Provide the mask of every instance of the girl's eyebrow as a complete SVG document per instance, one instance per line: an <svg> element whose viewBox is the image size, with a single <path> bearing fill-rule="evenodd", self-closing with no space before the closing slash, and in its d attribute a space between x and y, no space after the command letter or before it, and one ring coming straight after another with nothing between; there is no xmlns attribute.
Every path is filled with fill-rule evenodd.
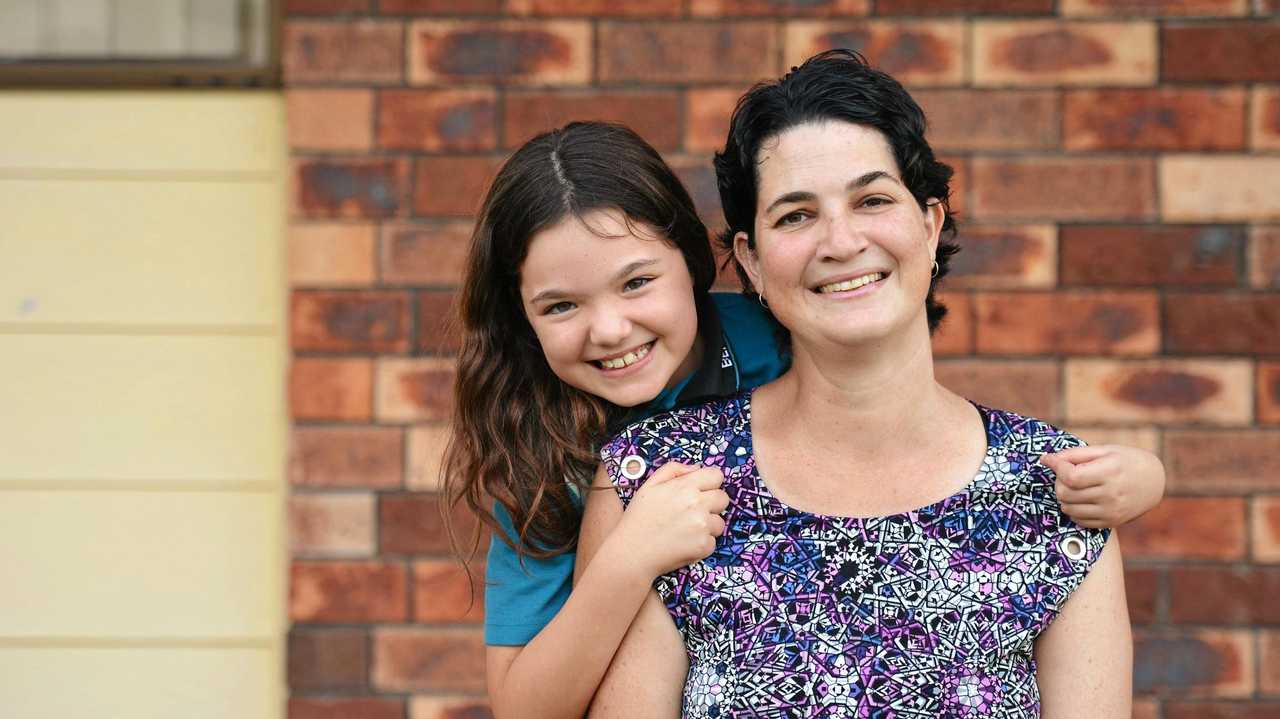
<svg viewBox="0 0 1280 719"><path fill-rule="evenodd" d="M893 175L882 170L875 170L866 173L850 181L845 187L845 191L849 192L866 186L879 179L887 179L902 184ZM805 191L795 191L784 194L773 201L762 213L766 215L779 205L796 202L804 202L816 199L816 194Z"/></svg>
<svg viewBox="0 0 1280 719"><path fill-rule="evenodd" d="M619 270L613 277L613 281L618 281L638 270L658 263L660 261L654 257L632 261ZM568 295L567 291L557 288L549 288L538 293L529 300L529 304L535 304L541 301L552 299L559 299Z"/></svg>

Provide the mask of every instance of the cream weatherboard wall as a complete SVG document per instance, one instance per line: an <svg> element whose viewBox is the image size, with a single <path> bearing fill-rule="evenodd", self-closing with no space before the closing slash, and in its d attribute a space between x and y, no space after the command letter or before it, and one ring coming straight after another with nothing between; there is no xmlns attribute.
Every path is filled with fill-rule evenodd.
<svg viewBox="0 0 1280 719"><path fill-rule="evenodd" d="M81 717L136 719L277 718L284 713L284 465L286 434L284 303L285 140L282 100L269 92L0 92L0 716L10 719Z"/></svg>

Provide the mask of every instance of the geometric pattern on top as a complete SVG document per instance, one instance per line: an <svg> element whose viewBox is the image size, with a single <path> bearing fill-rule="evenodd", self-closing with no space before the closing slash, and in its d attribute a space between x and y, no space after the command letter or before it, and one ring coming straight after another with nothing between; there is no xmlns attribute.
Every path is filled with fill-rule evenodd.
<svg viewBox="0 0 1280 719"><path fill-rule="evenodd" d="M917 510L883 517L853 518L804 513L776 500L756 472L750 436L750 393L656 415L630 426L601 449L602 459L624 507L651 473L668 461L722 468L730 504L725 514L727 528L710 557L658 578L654 585L683 637L690 663L683 696L683 716L692 719L738 717L780 718L803 717L948 718L1040 716L1032 646L1103 550L1109 531L1079 528L1063 513L1053 490L1054 474L1036 460L1040 454L1080 445L1079 439L1041 421L979 406L987 431L989 447L977 476L957 494Z"/></svg>

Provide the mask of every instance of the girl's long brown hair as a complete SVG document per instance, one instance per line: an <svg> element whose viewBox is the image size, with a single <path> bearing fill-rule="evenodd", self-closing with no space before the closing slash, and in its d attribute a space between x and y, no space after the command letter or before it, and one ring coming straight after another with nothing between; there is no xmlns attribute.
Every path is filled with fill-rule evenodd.
<svg viewBox="0 0 1280 719"><path fill-rule="evenodd" d="M580 217L591 210L611 208L658 231L683 254L694 282L695 297L704 298L716 275L706 230L686 190L656 151L631 130L616 124L574 123L531 139L507 160L488 190L473 234L459 303L462 346L458 360L452 435L444 457L444 487L450 506L461 502L482 521L470 544L474 550L484 525L523 555L544 558L574 550L581 517L569 483L585 489L598 462L594 450L618 408L561 382L551 370L524 312L520 292L520 270L534 235L568 217ZM495 501L508 513L518 536L508 537L493 513Z"/></svg>

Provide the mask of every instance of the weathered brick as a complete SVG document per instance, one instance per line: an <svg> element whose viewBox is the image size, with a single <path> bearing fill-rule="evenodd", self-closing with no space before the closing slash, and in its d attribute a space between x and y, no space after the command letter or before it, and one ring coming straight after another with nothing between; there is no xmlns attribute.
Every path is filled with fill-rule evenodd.
<svg viewBox="0 0 1280 719"><path fill-rule="evenodd" d="M441 355L452 355L457 353L461 346L461 324L457 315L456 296L453 291L426 291L418 293L418 320L416 352L424 354Z"/></svg>
<svg viewBox="0 0 1280 719"><path fill-rule="evenodd" d="M378 360L375 404L378 421L393 423L445 421L451 418L453 409L453 384L455 373L454 360L444 358L425 358L405 359L384 357Z"/></svg>
<svg viewBox="0 0 1280 719"><path fill-rule="evenodd" d="M1137 693L1172 692L1189 696L1246 697L1251 695L1255 686L1255 665L1251 632L1227 630L1200 630L1179 634L1135 636L1133 687Z"/></svg>
<svg viewBox="0 0 1280 719"><path fill-rule="evenodd" d="M415 696L410 700L409 719L494 719L486 700L476 697L459 697Z"/></svg>
<svg viewBox="0 0 1280 719"><path fill-rule="evenodd" d="M974 84L980 86L1040 85L1132 86L1153 84L1156 77L1157 46L1155 23L1143 21L1121 22L1065 22L1045 20L1008 21L981 20L974 22Z"/></svg>
<svg viewBox="0 0 1280 719"><path fill-rule="evenodd" d="M1028 292L1012 293L988 292L975 296L977 352L993 354L1095 354L1143 355L1157 352L1160 346L1159 299L1155 292Z"/></svg>
<svg viewBox="0 0 1280 719"><path fill-rule="evenodd" d="M655 148L665 151L675 149L680 143L680 105L678 93L665 91L590 91L534 92L510 92L505 98L502 142L504 147L515 148L539 133L561 127L571 121L600 121L624 124L633 129Z"/></svg>
<svg viewBox="0 0 1280 719"><path fill-rule="evenodd" d="M363 20L336 22L308 20L285 22L282 41L282 60L286 85L327 82L340 83L395 84L403 81L404 69L403 27L400 22Z"/></svg>
<svg viewBox="0 0 1280 719"><path fill-rule="evenodd" d="M1252 421L1253 380L1250 363L1244 360L1222 360L1158 359L1138 361L1122 361L1078 359L1066 361L1066 398L1067 416L1072 423L1092 422L1102 424L1129 423L1246 425Z"/></svg>
<svg viewBox="0 0 1280 719"><path fill-rule="evenodd" d="M947 314L932 336L932 345L935 356L948 356L967 355L973 353L973 303L970 294L961 292L938 292L938 299L947 309Z"/></svg>
<svg viewBox="0 0 1280 719"><path fill-rule="evenodd" d="M1165 436L1165 453L1168 487L1170 491L1178 492L1185 491L1217 494L1280 490L1280 432L1260 430L1240 431L1168 431Z"/></svg>
<svg viewBox="0 0 1280 719"><path fill-rule="evenodd" d="M1028 158L976 157L972 163L972 217L980 219L1138 220L1152 218L1155 210L1155 171L1151 160L1137 157L1091 158L1037 157Z"/></svg>
<svg viewBox="0 0 1280 719"><path fill-rule="evenodd" d="M378 95L378 113L377 136L379 146L385 148L435 152L446 151L488 151L497 147L496 117L496 93L490 88L443 90L381 90Z"/></svg>
<svg viewBox="0 0 1280 719"><path fill-rule="evenodd" d="M1249 0L1062 0L1060 11L1063 16L1095 17L1104 16L1198 16L1214 17L1238 15L1244 15L1248 13Z"/></svg>
<svg viewBox="0 0 1280 719"><path fill-rule="evenodd" d="M386 698L299 698L289 698L288 709L288 719L401 719L404 715L404 703L402 699Z"/></svg>
<svg viewBox="0 0 1280 719"><path fill-rule="evenodd" d="M732 113L742 92L741 88L692 88L687 91L685 103L686 113L685 120L684 146L686 150L697 152L711 152L723 149Z"/></svg>
<svg viewBox="0 0 1280 719"><path fill-rule="evenodd" d="M407 292L374 290L350 292L318 291L299 291L291 293L291 345L297 351L371 352L404 353L409 351L411 326L410 296Z"/></svg>
<svg viewBox="0 0 1280 719"><path fill-rule="evenodd" d="M289 145L292 150L353 151L366 151L372 147L373 92L367 89L287 89L285 95Z"/></svg>
<svg viewBox="0 0 1280 719"><path fill-rule="evenodd" d="M1061 229L1059 237L1061 273L1060 282L1065 285L1146 285L1233 286L1239 283L1245 240L1243 228L1237 226L1205 225L1200 226L1068 225Z"/></svg>
<svg viewBox="0 0 1280 719"><path fill-rule="evenodd" d="M382 494L379 500L379 547L383 554L439 555L452 557L452 548L445 522L442 496L429 493L408 493L404 494ZM455 536L462 542L469 540L477 526L477 520L468 510L458 507L450 511L450 518Z"/></svg>
<svg viewBox="0 0 1280 719"><path fill-rule="evenodd" d="M519 20L471 21L433 19L412 22L409 30L408 79L411 85L467 83L546 84L585 84L591 80L592 60L592 36L590 23L576 20L536 21Z"/></svg>
<svg viewBox="0 0 1280 719"><path fill-rule="evenodd" d="M699 215L711 232L716 232L725 225L720 203L718 187L710 156L675 155L666 157L667 162L688 191L698 210Z"/></svg>
<svg viewBox="0 0 1280 719"><path fill-rule="evenodd" d="M1280 354L1280 294L1234 294L1180 293L1167 296L1165 301L1166 349L1171 352L1186 353L1199 353Z"/></svg>
<svg viewBox="0 0 1280 719"><path fill-rule="evenodd" d="M1249 275L1251 287L1259 288L1280 288L1280 226L1263 226L1252 228L1250 232L1249 249Z"/></svg>
<svg viewBox="0 0 1280 719"><path fill-rule="evenodd" d="M1102 427L1088 425L1069 427L1070 431L1091 445L1116 444L1139 448L1157 454L1161 453L1161 443L1160 434L1156 429L1149 427Z"/></svg>
<svg viewBox="0 0 1280 719"><path fill-rule="evenodd" d="M287 15L329 15L367 12L369 8L369 0L285 0L284 10Z"/></svg>
<svg viewBox="0 0 1280 719"><path fill-rule="evenodd" d="M1280 497L1272 496L1257 496L1252 499L1250 515L1251 535L1253 539L1252 556L1255 561L1274 563L1280 562Z"/></svg>
<svg viewBox="0 0 1280 719"><path fill-rule="evenodd" d="M419 691L483 692L485 673L483 638L479 630L455 630L386 628L375 631L372 680L376 689L396 692Z"/></svg>
<svg viewBox="0 0 1280 719"><path fill-rule="evenodd" d="M369 661L367 632L355 629L295 628L288 635L288 684L294 691L361 691L367 687Z"/></svg>
<svg viewBox="0 0 1280 719"><path fill-rule="evenodd" d="M964 397L988 406L1009 410L1051 422L1056 421L1060 414L1061 388L1059 378L1059 366L1056 362L1036 360L999 361L967 359L963 360L941 360L935 363L936 376L939 382Z"/></svg>
<svg viewBox="0 0 1280 719"><path fill-rule="evenodd" d="M409 178L407 161L391 159L295 159L295 211L305 217L371 219L387 218L402 214L408 205Z"/></svg>
<svg viewBox="0 0 1280 719"><path fill-rule="evenodd" d="M396 285L456 286L461 282L473 226L470 221L436 221L423 223L384 225L380 253L381 276L384 283Z"/></svg>
<svg viewBox="0 0 1280 719"><path fill-rule="evenodd" d="M370 285L376 280L375 252L376 234L374 225L369 223L293 223L289 229L289 282L294 287L329 287Z"/></svg>
<svg viewBox="0 0 1280 719"><path fill-rule="evenodd" d="M1156 699L1148 698L1135 697L1133 701L1131 719L1160 719L1160 704Z"/></svg>
<svg viewBox="0 0 1280 719"><path fill-rule="evenodd" d="M1256 86L1253 91L1251 102L1252 108L1252 120L1250 124L1252 129L1250 147L1255 150L1280 150L1280 86Z"/></svg>
<svg viewBox="0 0 1280 719"><path fill-rule="evenodd" d="M748 16L776 16L787 18L806 16L843 17L869 14L871 9L871 0L691 0L690 13L695 17Z"/></svg>
<svg viewBox="0 0 1280 719"><path fill-rule="evenodd" d="M409 430L405 482L408 489L422 491L440 491L443 487L442 477L443 455L450 437L450 425L445 424L416 425Z"/></svg>
<svg viewBox="0 0 1280 719"><path fill-rule="evenodd" d="M1165 497L1159 505L1124 527L1122 540L1126 559L1199 560L1231 561L1243 559L1246 553L1247 537L1244 499L1233 498Z"/></svg>
<svg viewBox="0 0 1280 719"><path fill-rule="evenodd" d="M652 22L628 23L602 22L598 30L600 54L598 71L600 81L608 83L635 81L650 83L686 82L752 82L776 75L776 36L773 23L765 21L709 23Z"/></svg>
<svg viewBox="0 0 1280 719"><path fill-rule="evenodd" d="M549 16L622 17L672 17L680 15L682 8L682 0L506 0L506 12L515 15Z"/></svg>
<svg viewBox="0 0 1280 719"><path fill-rule="evenodd" d="M1159 163L1160 206L1161 216L1168 221L1208 222L1213 221L1263 221L1280 219L1280 194L1274 192L1270 184L1258 178L1280 177L1280 157L1272 156L1214 155L1174 155L1161 157Z"/></svg>
<svg viewBox="0 0 1280 719"><path fill-rule="evenodd" d="M1057 245L1055 225L973 225L965 223L961 226L958 241L963 250L950 260L951 271L943 282L954 287L1001 289L1011 288L1047 288L1055 285Z"/></svg>
<svg viewBox="0 0 1280 719"><path fill-rule="evenodd" d="M1280 24L1258 22L1254 23L1200 23L1188 25L1165 25L1160 32L1160 77L1162 81L1223 82L1272 82L1280 80Z"/></svg>
<svg viewBox="0 0 1280 719"><path fill-rule="evenodd" d="M408 616L408 579L405 567L401 564L370 561L294 561L290 573L290 616L294 621L324 623L383 622L405 621Z"/></svg>
<svg viewBox="0 0 1280 719"><path fill-rule="evenodd" d="M915 87L934 85L960 85L966 80L964 59L968 48L964 22L958 20L903 21L895 20L848 21L807 21L787 22L785 29L785 67L797 66L813 54L833 48L846 48L861 52L875 66L891 74L904 84Z"/></svg>
<svg viewBox="0 0 1280 719"><path fill-rule="evenodd" d="M291 415L295 420L368 420L372 414L372 394L373 366L371 360L359 359L300 358L295 356L291 365L289 392Z"/></svg>
<svg viewBox="0 0 1280 719"><path fill-rule="evenodd" d="M1280 697L1280 631L1271 630L1259 632L1260 666L1260 689L1263 694L1273 697ZM1279 707L1273 704L1266 708L1273 710Z"/></svg>
<svg viewBox="0 0 1280 719"><path fill-rule="evenodd" d="M341 488L397 489L402 483L404 448L403 431L397 427L314 427L300 426L293 429L293 456L291 464L290 483L295 486Z"/></svg>
<svg viewBox="0 0 1280 719"><path fill-rule="evenodd" d="M1238 150L1243 148L1245 140L1245 91L1239 88L1211 89L1160 88L1156 89L1117 89L1068 91L1064 98L1063 136L1066 149L1081 151L1110 150Z"/></svg>
<svg viewBox="0 0 1280 719"><path fill-rule="evenodd" d="M502 13L502 0L378 0L378 10L384 14L411 15L415 14L436 15L468 15L472 14L493 15Z"/></svg>
<svg viewBox="0 0 1280 719"><path fill-rule="evenodd" d="M1163 703L1163 719L1274 719L1280 711L1280 705L1273 702L1245 701L1232 702L1224 701L1167 701Z"/></svg>
<svg viewBox="0 0 1280 719"><path fill-rule="evenodd" d="M478 209L490 182L501 164L501 158L466 156L453 157L444 156L420 158L416 161L414 187L414 212L421 216L472 216Z"/></svg>
<svg viewBox="0 0 1280 719"><path fill-rule="evenodd" d="M1259 422L1269 424L1280 424L1280 362L1274 362L1260 361L1257 366L1257 377L1256 398Z"/></svg>
<svg viewBox="0 0 1280 719"><path fill-rule="evenodd" d="M1156 622L1159 608L1163 571L1157 569L1141 568L1126 568L1124 573L1126 596L1131 622L1140 625Z"/></svg>
<svg viewBox="0 0 1280 719"><path fill-rule="evenodd" d="M374 506L373 495L369 493L316 493L312 494L295 494L289 498L290 549L293 556L313 558L368 558L374 553Z"/></svg>
<svg viewBox="0 0 1280 719"><path fill-rule="evenodd" d="M479 623L484 617L484 563L474 563L470 565L470 576L455 557L441 560L420 560L413 564L414 598L414 621L421 623Z"/></svg>
<svg viewBox="0 0 1280 719"><path fill-rule="evenodd" d="M1054 2L1050 0L876 0L876 14L881 15L1028 15L1050 15L1054 13Z"/></svg>
<svg viewBox="0 0 1280 719"><path fill-rule="evenodd" d="M924 110L929 121L927 137L934 150L949 151L1050 149L1058 146L1061 132L1058 92L1045 90L921 90L912 94Z"/></svg>
<svg viewBox="0 0 1280 719"><path fill-rule="evenodd" d="M1265 625L1280 624L1280 603L1274 600L1280 593L1280 568L1252 567L1200 567L1175 567L1170 570L1170 596L1169 615L1172 622L1202 624Z"/></svg>

